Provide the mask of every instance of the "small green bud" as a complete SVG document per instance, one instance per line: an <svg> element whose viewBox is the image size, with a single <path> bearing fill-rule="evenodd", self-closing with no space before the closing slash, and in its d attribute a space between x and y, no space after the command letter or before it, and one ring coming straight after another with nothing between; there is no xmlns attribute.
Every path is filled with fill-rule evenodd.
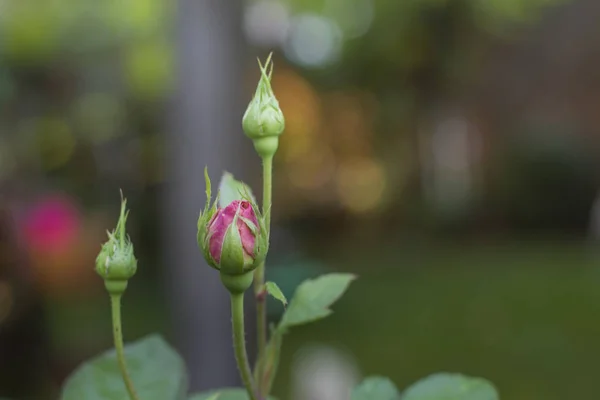
<svg viewBox="0 0 600 400"><path fill-rule="evenodd" d="M126 221L129 213L126 207L126 199L122 198L120 218L115 229L111 232L107 232L109 240L103 244L101 250L96 259L96 265L95 270L104 280L109 291L123 292L126 287L126 281L136 273L137 267L137 261L134 255L134 249L129 237L126 234Z"/></svg>
<svg viewBox="0 0 600 400"><path fill-rule="evenodd" d="M278 141L278 136L281 135L285 127L285 119L271 86L271 79L273 67L271 52L264 66L258 61L261 72L261 76L255 93L243 117L242 124L245 134L254 141L256 151L262 157L273 156L277 149ZM266 144L263 139L270 139ZM266 72L270 66L269 73Z"/></svg>

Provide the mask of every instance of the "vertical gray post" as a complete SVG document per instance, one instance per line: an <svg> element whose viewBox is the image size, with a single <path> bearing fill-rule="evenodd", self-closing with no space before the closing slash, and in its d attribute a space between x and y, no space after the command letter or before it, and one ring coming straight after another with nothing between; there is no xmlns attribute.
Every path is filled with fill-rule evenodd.
<svg viewBox="0 0 600 400"><path fill-rule="evenodd" d="M243 168L243 135L241 129L241 118L243 111L242 71L243 51L243 40L241 32L241 0L179 0L178 17L176 22L178 67L176 71L178 84L170 128L166 139L167 165L167 182L164 195L164 225L166 253L164 271L169 287L169 299L175 331L176 345L188 363L192 390L201 390L239 384L231 340L230 313L228 295L221 285L217 272L206 265L196 244L196 223L199 211L205 202L203 170L207 164L213 183L213 194L223 169L237 172Z"/></svg>

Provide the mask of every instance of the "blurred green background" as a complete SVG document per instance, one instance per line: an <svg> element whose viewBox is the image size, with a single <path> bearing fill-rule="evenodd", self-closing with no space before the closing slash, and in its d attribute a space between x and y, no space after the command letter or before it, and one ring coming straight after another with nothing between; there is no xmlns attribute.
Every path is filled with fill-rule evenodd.
<svg viewBox="0 0 600 400"><path fill-rule="evenodd" d="M194 243L197 212L202 206L203 166L208 164L214 181L227 168L260 191L260 166L241 130L241 118L259 74L255 59L274 51L273 87L286 117L286 127L275 162L274 230L269 272L290 297L300 280L327 271L352 271L360 276L328 320L295 330L286 338L276 395L293 399L298 355L309 344L327 345L349 355L358 374L389 375L401 388L432 371L455 371L488 378L496 384L504 400L594 398L600 391L595 370L600 332L600 199L599 195L600 113L600 4L593 0L215 0L0 0L0 396L44 400L58 398L60 383L82 360L111 346L108 300L92 267L106 230L114 226L122 187L132 209L130 231L141 267L124 300L125 335L128 341L158 330L183 353L189 365L192 389L205 389L238 382L228 333L229 313L213 271L204 265ZM281 306L270 302L271 318L279 318Z"/></svg>

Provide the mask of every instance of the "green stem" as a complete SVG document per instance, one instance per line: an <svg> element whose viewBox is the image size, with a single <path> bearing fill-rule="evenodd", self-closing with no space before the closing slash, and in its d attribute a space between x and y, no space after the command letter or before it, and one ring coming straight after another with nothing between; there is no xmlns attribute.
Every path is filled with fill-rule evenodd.
<svg viewBox="0 0 600 400"><path fill-rule="evenodd" d="M244 294L242 293L235 294L231 293L231 304L232 318L233 336L235 356L242 380L251 400L257 400L257 396L247 355L245 340L244 313Z"/></svg>
<svg viewBox="0 0 600 400"><path fill-rule="evenodd" d="M266 301L266 297L263 292L264 284L264 276L265 266L264 268L264 262L257 267L255 274L254 283L256 302L257 324L258 355L258 360L260 360L262 355L263 355L267 345L267 324ZM261 367L260 362L257 366L259 376L262 368Z"/></svg>
<svg viewBox="0 0 600 400"><path fill-rule="evenodd" d="M258 362L256 366L256 374L258 377L258 389L260 395L264 395L263 381L262 377L264 368L262 360L267 347L267 320L266 297L263 291L265 280L265 263L263 262L258 267L255 272L254 285L254 289L256 300L258 353ZM270 236L270 220L272 196L272 164L273 156L266 156L262 158L263 164L263 214L265 218L265 224L268 231L268 236Z"/></svg>
<svg viewBox="0 0 600 400"><path fill-rule="evenodd" d="M282 342L282 333L279 331L274 331L268 344L266 351L263 376L261 377L264 393L269 394L270 392L276 376L280 357Z"/></svg>
<svg viewBox="0 0 600 400"><path fill-rule="evenodd" d="M110 294L111 301L112 319L114 341L118 362L122 377L128 393L131 400L140 400L136 392L132 381L127 369L124 353L121 320L121 294Z"/></svg>
<svg viewBox="0 0 600 400"><path fill-rule="evenodd" d="M265 224L270 234L270 211L272 199L272 165L273 157L271 156L269 157L265 157L262 159L263 163L263 213L266 219L266 223Z"/></svg>

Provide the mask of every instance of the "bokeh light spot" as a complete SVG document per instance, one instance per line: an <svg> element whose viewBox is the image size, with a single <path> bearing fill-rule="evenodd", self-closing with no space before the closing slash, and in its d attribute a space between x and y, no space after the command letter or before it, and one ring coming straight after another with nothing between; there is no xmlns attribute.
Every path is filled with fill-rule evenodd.
<svg viewBox="0 0 600 400"><path fill-rule="evenodd" d="M42 165L49 170L55 169L64 166L71 158L75 149L76 141L71 129L64 120L53 118L48 118L40 120L36 131L38 149Z"/></svg>
<svg viewBox="0 0 600 400"><path fill-rule="evenodd" d="M368 32L374 20L375 12L373 0L352 0L352 6L348 6L348 0L327 0L325 3L325 14L331 16L339 25L345 36L350 39L356 38L362 36Z"/></svg>
<svg viewBox="0 0 600 400"><path fill-rule="evenodd" d="M60 253L65 251L74 244L80 229L80 218L78 209L67 199L60 196L51 196L34 205L27 214L24 224L24 228L25 238L29 249L46 254L51 254Z"/></svg>
<svg viewBox="0 0 600 400"><path fill-rule="evenodd" d="M20 62L32 62L47 58L58 48L60 32L59 20L56 8L47 2L27 1L23 0L8 3L3 7L0 26L1 48L9 57Z"/></svg>
<svg viewBox="0 0 600 400"><path fill-rule="evenodd" d="M308 150L302 159L288 165L288 173L291 184L299 189L312 190L322 187L326 184L333 178L335 171L335 155L329 146L319 143Z"/></svg>
<svg viewBox="0 0 600 400"><path fill-rule="evenodd" d="M79 126L79 130L85 134L88 140L96 144L100 144L113 138L119 133L124 117L123 112L123 108L116 96L109 93L91 93L85 95L76 103L75 110L75 117Z"/></svg>
<svg viewBox="0 0 600 400"><path fill-rule="evenodd" d="M306 13L296 16L292 20L289 37L284 47L285 53L290 60L304 67L312 68L319 67L323 67L333 63L338 60L341 52L342 42L342 33L335 21L319 15Z"/></svg>
<svg viewBox="0 0 600 400"><path fill-rule="evenodd" d="M129 0L124 2L120 0L112 0L108 3L109 9L109 17L117 26L129 31L131 31L140 36L154 32L161 28L165 20L165 15L169 10L167 8L170 2L159 0Z"/></svg>
<svg viewBox="0 0 600 400"><path fill-rule="evenodd" d="M288 8L280 1L274 0L267 0L249 4L244 15L244 27L246 35L252 43L265 47L278 46L285 42L288 35L290 24L290 17Z"/></svg>
<svg viewBox="0 0 600 400"><path fill-rule="evenodd" d="M321 109L320 98L309 82L293 71L288 69L284 69L273 76L273 86L286 119L286 129L281 141L280 148L281 155L288 163L303 157L308 152L316 138L316 134L321 124Z"/></svg>
<svg viewBox="0 0 600 400"><path fill-rule="evenodd" d="M341 203L349 210L357 213L370 211L376 207L382 199L386 183L386 176L384 168L377 160L365 158L360 160L346 161L342 162L338 167L336 180L338 193Z"/></svg>
<svg viewBox="0 0 600 400"><path fill-rule="evenodd" d="M173 63L171 51L167 43L159 41L150 41L135 44L129 50L127 54L125 68L129 85L132 91L141 98L150 99L158 98L170 89L173 82Z"/></svg>

